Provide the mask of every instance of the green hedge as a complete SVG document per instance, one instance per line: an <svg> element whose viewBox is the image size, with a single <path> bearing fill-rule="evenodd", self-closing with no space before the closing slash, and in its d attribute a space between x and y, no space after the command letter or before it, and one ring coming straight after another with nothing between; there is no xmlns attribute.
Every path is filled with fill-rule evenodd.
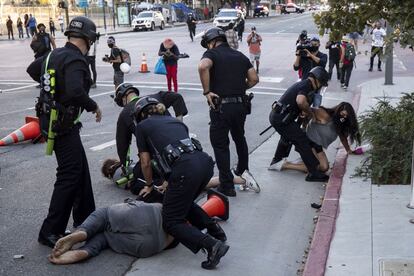
<svg viewBox="0 0 414 276"><path fill-rule="evenodd" d="M367 153L367 157L356 171L357 175L372 179L372 183L377 184L410 184L414 134L414 92L412 93L404 93L399 102L396 106L391 105L390 101L386 99L382 99L372 108L360 117L360 127L364 141L372 145L372 150Z"/></svg>

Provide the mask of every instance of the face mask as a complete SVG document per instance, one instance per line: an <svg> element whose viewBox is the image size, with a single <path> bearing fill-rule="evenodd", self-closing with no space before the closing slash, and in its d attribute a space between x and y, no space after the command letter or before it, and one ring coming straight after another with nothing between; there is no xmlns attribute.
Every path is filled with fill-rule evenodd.
<svg viewBox="0 0 414 276"><path fill-rule="evenodd" d="M108 44L109 49L110 48L113 48L114 46L114 44Z"/></svg>

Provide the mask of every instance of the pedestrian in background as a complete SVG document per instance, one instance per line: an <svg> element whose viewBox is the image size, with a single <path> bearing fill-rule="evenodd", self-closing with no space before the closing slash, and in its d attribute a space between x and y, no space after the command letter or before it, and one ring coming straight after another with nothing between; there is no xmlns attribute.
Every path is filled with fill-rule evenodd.
<svg viewBox="0 0 414 276"><path fill-rule="evenodd" d="M226 39L228 44L232 49L237 50L239 46L238 42L238 38L236 33L234 29L234 23L230 23L226 28L222 28L225 32Z"/></svg>
<svg viewBox="0 0 414 276"><path fill-rule="evenodd" d="M31 13L29 16L28 25L30 32L31 36L33 37L37 32L36 28L37 26L37 22L34 16L33 17Z"/></svg>
<svg viewBox="0 0 414 276"><path fill-rule="evenodd" d="M94 48L90 49L89 49L88 53L87 58L92 74L92 81L91 88L96 88L97 75L96 68L96 53L97 45L99 42L100 34L99 32L96 36L96 40L92 47Z"/></svg>
<svg viewBox="0 0 414 276"><path fill-rule="evenodd" d="M330 39L326 44L325 48L328 49L329 53L329 61L328 65L329 69L328 71L329 75L329 80L331 80L334 66L336 68L337 78L339 81L340 79L340 70L339 66L341 55L341 43L339 40L339 33L334 32L330 32Z"/></svg>
<svg viewBox="0 0 414 276"><path fill-rule="evenodd" d="M8 38L10 41L10 39L14 40L13 29L13 21L12 21L10 16L8 16L8 18L6 22L6 25L8 33Z"/></svg>
<svg viewBox="0 0 414 276"><path fill-rule="evenodd" d="M52 18L49 19L50 34L54 37L55 37L55 33L56 27L55 29L55 24Z"/></svg>
<svg viewBox="0 0 414 276"><path fill-rule="evenodd" d="M238 13L239 18L238 23L236 29L237 29L238 37L238 41L242 41L243 35L243 33L245 29L245 21L243 15L240 13Z"/></svg>
<svg viewBox="0 0 414 276"><path fill-rule="evenodd" d="M191 40L193 43L193 37L195 36L196 30L196 26L197 22L192 13L190 13L188 14L187 23L186 21L189 31Z"/></svg>
<svg viewBox="0 0 414 276"><path fill-rule="evenodd" d="M378 71L382 71L381 66L381 61L383 54L384 38L386 34L385 30L381 27L381 24L378 20L375 24L375 29L372 30L372 43L371 52L370 65L369 72L373 71L373 67L375 56L378 56Z"/></svg>
<svg viewBox="0 0 414 276"><path fill-rule="evenodd" d="M58 18L58 22L60 26L62 34L64 31L64 18L62 14L59 14Z"/></svg>
<svg viewBox="0 0 414 276"><path fill-rule="evenodd" d="M23 25L23 23L20 16L19 16L17 20L17 27L19 35L19 39L22 38L24 38Z"/></svg>
<svg viewBox="0 0 414 276"><path fill-rule="evenodd" d="M30 45L35 54L35 59L36 59L45 55L49 53L52 49L56 49L56 46L54 38L49 35L46 31L46 27L43 23L41 23L37 25L38 30L38 34L37 32L33 37L31 45Z"/></svg>
<svg viewBox="0 0 414 276"><path fill-rule="evenodd" d="M29 31L29 25L28 27L29 18L28 14L25 14L24 17L24 25L27 37L28 38L30 38Z"/></svg>
<svg viewBox="0 0 414 276"><path fill-rule="evenodd" d="M258 75L259 73L260 58L261 52L261 47L262 38L256 31L256 27L253 26L251 29L251 32L247 38L247 42L249 47L250 59L251 62L254 67L254 63L256 63L256 71Z"/></svg>
<svg viewBox="0 0 414 276"><path fill-rule="evenodd" d="M163 57L166 68L167 74L166 76L167 80L168 91L172 91L172 87L171 82L173 83L174 87L174 92L178 92L177 70L178 68L178 57L180 53L179 50L177 46L172 39L168 38L166 39L165 39L163 43L161 43L159 50L158 55Z"/></svg>
<svg viewBox="0 0 414 276"><path fill-rule="evenodd" d="M341 76L340 83L341 81L341 86L345 91L348 88L351 75L354 65L354 60L356 55L356 51L354 46L345 36L342 41L341 48L341 57L340 62L341 72Z"/></svg>
<svg viewBox="0 0 414 276"><path fill-rule="evenodd" d="M351 42L354 46L357 53L360 54L360 52L358 50L358 40L360 39L360 35L359 32L353 32L349 33L350 44Z"/></svg>
<svg viewBox="0 0 414 276"><path fill-rule="evenodd" d="M114 75L113 82L116 90L118 86L124 82L124 73L121 71L120 66L122 62L122 54L121 49L118 48L116 44L115 39L113 36L109 36L107 40L107 44L108 46L111 50L110 56L106 55L103 59L104 62L107 62L112 64L114 72Z"/></svg>

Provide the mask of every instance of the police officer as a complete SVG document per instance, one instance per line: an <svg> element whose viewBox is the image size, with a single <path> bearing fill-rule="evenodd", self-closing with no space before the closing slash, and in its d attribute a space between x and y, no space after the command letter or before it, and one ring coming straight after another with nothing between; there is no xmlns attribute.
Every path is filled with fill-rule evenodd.
<svg viewBox="0 0 414 276"><path fill-rule="evenodd" d="M269 118L271 124L281 136L275 155L271 163L270 169L280 170L283 158L287 157L289 145L286 141L294 145L296 150L300 155L308 170L308 174L305 181L325 181L330 178L322 172L318 170L319 161L315 156L312 150L310 141L305 132L301 129L299 124L294 120L298 119L299 115L308 117L312 115L310 107L313 100L314 93L323 86L327 86L329 75L323 67L315 67L309 73L308 78L296 83L286 90L279 100L274 103Z"/></svg>
<svg viewBox="0 0 414 276"><path fill-rule="evenodd" d="M64 234L71 212L73 213L74 227L79 226L95 209L95 205L87 159L81 141L79 133L82 124L78 120L81 111L93 112L96 116L96 121L100 123L102 114L97 104L88 96L91 80L86 55L90 47L96 41L96 26L90 19L81 16L73 18L64 34L69 38L64 47L56 49L48 56L44 56L36 60L28 67L27 71L34 80L39 82L45 72L45 68L53 68L56 72L56 95L55 100L59 113L56 127L57 131L54 143L54 149L58 165L54 188L47 217L44 221L39 234L38 242L52 248L56 241Z"/></svg>
<svg viewBox="0 0 414 276"><path fill-rule="evenodd" d="M170 116L164 116L166 110L164 105L154 98L145 96L136 103L134 116L137 124L136 129L137 144L140 158L141 166L147 185L140 194L145 197L153 190L153 173L150 160L154 158L168 182L168 187L165 193L162 213L164 230L178 241L195 253L204 248L208 253L208 259L200 265L205 269L214 269L222 257L227 253L229 246L224 243L226 235L219 225L204 212L198 204L193 202L208 183L213 174L214 163L211 157L203 152L200 144L189 138L188 127L177 119ZM200 231L207 228L207 235Z"/></svg>
<svg viewBox="0 0 414 276"><path fill-rule="evenodd" d="M225 32L219 28L211 28L206 31L202 38L201 46L208 49L204 54L199 65L199 73L203 89L203 94L207 99L210 109L210 140L214 150L215 157L219 171L219 175L220 185L218 190L228 196L236 196L233 180L233 175L230 169L229 132L230 132L235 143L238 157L238 164L234 174L241 176L245 172L244 177L246 181L255 182L253 177L248 171L248 148L244 133L244 127L246 116L249 112L250 106L250 99L246 95L246 89L251 88L257 84L259 80L258 76L252 65L247 57L238 51L231 49L227 43Z"/></svg>
<svg viewBox="0 0 414 276"><path fill-rule="evenodd" d="M124 108L123 109L118 117L116 135L116 143L118 155L121 163L124 169L124 174L127 174L126 170L129 162L128 153L131 142L132 135L135 134L135 126L133 118L131 115L134 111L135 105L139 97L140 91L130 83L124 83L119 85L115 93L114 100L117 105ZM168 108L173 107L176 117L182 121L184 116L188 113L186 105L183 98L180 94L161 91L150 96L156 99L161 103L162 103ZM135 169L134 167L134 174L135 178L142 178L139 165L138 163ZM136 194L135 190L140 189L140 187L135 187L131 191ZM165 113L169 114L167 109Z"/></svg>

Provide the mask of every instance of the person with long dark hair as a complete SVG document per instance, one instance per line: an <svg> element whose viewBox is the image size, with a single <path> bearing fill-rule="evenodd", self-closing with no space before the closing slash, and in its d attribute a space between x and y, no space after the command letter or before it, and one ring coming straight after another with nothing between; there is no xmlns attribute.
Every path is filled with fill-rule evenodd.
<svg viewBox="0 0 414 276"><path fill-rule="evenodd" d="M326 172L329 168L329 162L324 150L339 137L341 142L348 154L352 154L353 152L349 146L355 142L361 144L361 140L356 113L351 104L346 102L342 102L332 108L328 108L321 106L317 109L313 109L313 118L309 123L306 131L311 143L312 148L315 155L319 161L319 170ZM288 170L288 169L301 171L306 173L307 169L303 162L295 163L286 161L281 164L278 170Z"/></svg>

